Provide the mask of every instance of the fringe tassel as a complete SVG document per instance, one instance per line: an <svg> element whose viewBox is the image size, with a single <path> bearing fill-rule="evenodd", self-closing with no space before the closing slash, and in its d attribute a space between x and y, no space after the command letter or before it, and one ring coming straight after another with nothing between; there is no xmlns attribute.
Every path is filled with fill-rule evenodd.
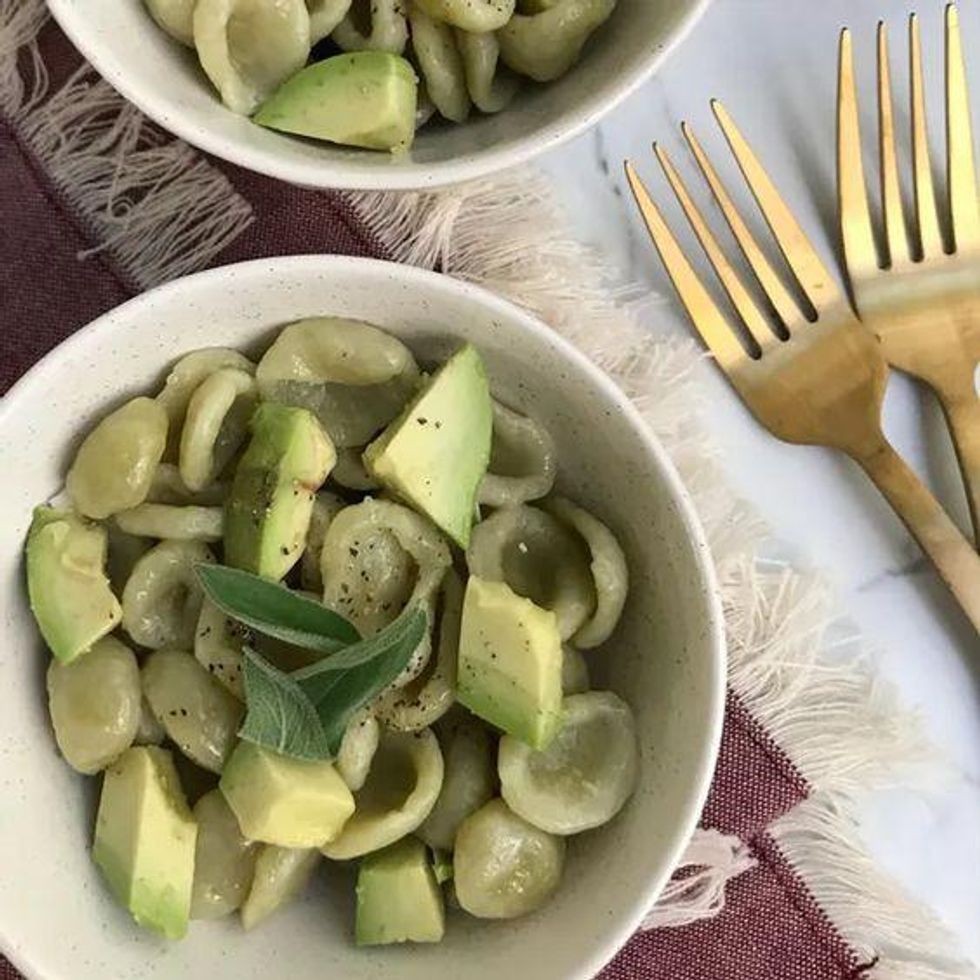
<svg viewBox="0 0 980 980"><path fill-rule="evenodd" d="M897 704L893 692L876 679L856 632L834 641L834 629L843 629L826 582L763 556L777 549L757 513L734 498L698 410L700 394L696 380L704 358L691 343L657 336L646 326L659 301L611 279L598 256L572 238L561 207L545 177L524 172L437 193L351 195L350 203L397 260L445 272L486 287L533 311L615 378L668 449L696 503L718 566L729 638L731 686L813 788L814 796L780 822L773 835L846 942L880 957L869 975L877 980L957 980L970 975L968 966L941 953L956 945L941 925L879 872L861 846L849 815L857 794L909 777L936 760L915 718ZM700 869L673 882L647 920L646 926L685 925L723 909L725 883L752 865L739 843L702 830L693 838L681 865Z"/></svg>
<svg viewBox="0 0 980 980"><path fill-rule="evenodd" d="M0 0L0 106L26 147L40 160L54 185L76 211L97 244L80 258L107 251L132 285L141 290L205 267L252 222L252 207L217 170L184 143L161 132L86 66L80 69L46 102L47 76L35 39L47 16L43 0ZM25 73L17 67L24 51L31 64Z"/></svg>

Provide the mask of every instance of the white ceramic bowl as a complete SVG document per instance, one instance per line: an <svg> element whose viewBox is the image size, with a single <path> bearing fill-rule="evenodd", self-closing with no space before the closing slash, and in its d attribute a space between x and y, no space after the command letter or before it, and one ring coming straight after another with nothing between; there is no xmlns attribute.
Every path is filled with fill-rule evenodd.
<svg viewBox="0 0 980 980"><path fill-rule="evenodd" d="M75 334L30 371L0 403L0 443L5 478L0 482L0 719L0 947L28 976L50 980L271 978L367 980L384 976L407 980L530 978L550 980L591 977L629 936L664 885L696 824L711 778L721 730L725 676L721 615L706 544L684 489L665 454L617 388L587 360L527 313L479 289L427 272L380 262L336 257L300 257L254 262L197 274L134 299ZM43 679L47 658L27 605L21 552L33 506L59 490L74 447L86 429L120 400L156 389L167 366L182 353L211 344L262 349L280 325L298 318L325 314L350 316L376 323L404 338L423 359L443 357L463 339L479 344L499 396L545 422L559 445L560 488L609 522L627 551L633 582L623 622L607 648L592 657L598 686L611 686L633 704L643 757L638 792L612 824L571 841L564 879L552 904L528 918L498 924L452 914L445 942L437 947L355 949L352 940L352 879L335 865L304 899L249 935L233 920L193 924L186 940L169 944L137 928L105 891L89 855L97 781L74 774L57 754L48 719Z"/></svg>
<svg viewBox="0 0 980 980"><path fill-rule="evenodd" d="M592 126L654 72L668 52L685 37L711 0L621 0L611 19L590 41L581 64L553 85L526 88L508 109L496 116L476 117L461 127L449 125L423 129L409 156L395 160L388 155L306 141L264 129L225 109L203 74L193 52L170 40L149 18L141 0L47 0L54 17L86 58L117 90L160 125L203 150L257 172L303 186L360 189L399 189L432 187L480 177L523 163Z"/></svg>

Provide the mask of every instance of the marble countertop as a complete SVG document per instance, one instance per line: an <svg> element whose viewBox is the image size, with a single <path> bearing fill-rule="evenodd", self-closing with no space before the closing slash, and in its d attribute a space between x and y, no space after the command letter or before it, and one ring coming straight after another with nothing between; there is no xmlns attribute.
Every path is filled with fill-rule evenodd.
<svg viewBox="0 0 980 980"><path fill-rule="evenodd" d="M880 672L923 717L926 729L948 759L948 772L929 790L896 789L871 795L862 806L860 830L871 852L908 890L929 904L961 939L966 954L980 960L980 644L897 519L854 465L830 451L781 444L758 427L710 366L704 373L711 390L711 420L736 491L755 504L789 552L833 578L844 610L865 634ZM635 160L661 204L671 200L649 150L652 139L663 141L691 178L695 172L677 127L687 119L712 150L716 165L730 162L708 107L709 98L721 96L831 267L836 268L834 145L837 36L845 23L854 28L867 137L874 134L874 29L883 14L891 27L896 92L906 91L905 18L913 8L921 15L935 158L942 161L942 0L864 0L716 0L702 22L656 76L595 130L545 158L581 234L627 275L648 285L665 298L658 324L665 331L687 331L687 325L632 204L621 169L624 157ZM966 529L966 502L937 403L908 379L893 375L886 400L885 425L888 435ZM980 2L965 0L960 5L976 121L980 133ZM676 232L687 232L676 208L666 208Z"/></svg>

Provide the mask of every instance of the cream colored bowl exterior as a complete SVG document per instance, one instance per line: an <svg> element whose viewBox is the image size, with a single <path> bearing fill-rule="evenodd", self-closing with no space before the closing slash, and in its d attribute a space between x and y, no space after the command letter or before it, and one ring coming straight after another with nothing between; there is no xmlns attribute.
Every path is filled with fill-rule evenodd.
<svg viewBox="0 0 980 980"><path fill-rule="evenodd" d="M58 980L313 978L432 980L562 979L591 977L630 935L672 871L697 821L711 778L720 736L725 674L721 613L705 541L681 483L661 448L611 382L539 321L482 290L431 273L375 261L331 257L301 257L246 263L195 275L141 296L97 320L49 354L0 402L0 515L0 719L0 947L30 977ZM328 314L362 318L399 334L425 359L442 357L465 339L480 346L499 396L543 420L559 443L560 487L610 523L628 553L633 583L623 622L609 646L591 656L597 686L609 685L633 704L641 742L642 774L635 797L610 825L571 841L564 880L553 903L528 919L490 924L452 913L445 942L438 946L357 950L352 943L353 879L349 869L333 866L300 902L252 934L243 933L237 919L193 925L184 942L168 943L138 929L108 896L88 855L98 780L76 776L57 754L46 711L43 677L47 659L26 604L22 548L33 505L58 491L74 447L89 425L123 399L157 388L168 365L183 352L213 344L260 351L280 325L300 317Z"/></svg>
<svg viewBox="0 0 980 980"><path fill-rule="evenodd" d="M506 111L494 117L475 117L464 126L443 126L424 130L409 155L402 158L294 138L263 129L223 108L203 74L192 51L169 39L149 18L141 0L47 0L54 17L88 60L115 88L161 126L203 150L257 172L303 186L361 189L395 189L435 187L483 176L520 164L592 126L647 78L694 25L711 0L621 0L611 19L591 41L582 63L553 86L528 87Z"/></svg>

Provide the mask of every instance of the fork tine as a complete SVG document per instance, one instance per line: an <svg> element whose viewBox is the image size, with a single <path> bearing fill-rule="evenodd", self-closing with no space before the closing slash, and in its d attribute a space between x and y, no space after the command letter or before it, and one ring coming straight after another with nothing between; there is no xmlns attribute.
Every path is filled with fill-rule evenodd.
<svg viewBox="0 0 980 980"><path fill-rule="evenodd" d="M920 30L917 16L910 14L909 30L914 193L921 252L923 257L933 257L942 254L943 248L939 225L929 151L927 125L925 109Z"/></svg>
<svg viewBox="0 0 980 980"><path fill-rule="evenodd" d="M684 122L682 131L703 175L737 242L759 283L786 329L792 330L805 319L798 305L777 275L742 218L703 148L690 127Z"/></svg>
<svg viewBox="0 0 980 980"><path fill-rule="evenodd" d="M818 310L841 297L838 288L800 226L779 194L767 173L721 103L714 99L712 107L731 149L763 215L798 283L814 308Z"/></svg>
<svg viewBox="0 0 980 980"><path fill-rule="evenodd" d="M954 240L957 249L980 244L980 202L978 198L968 91L964 65L958 13L955 5L949 4L946 9L946 78L948 190Z"/></svg>
<svg viewBox="0 0 980 980"><path fill-rule="evenodd" d="M699 334L723 370L729 373L738 365L747 360L747 355L721 312L692 268L631 162L625 164L627 178L650 235L670 278Z"/></svg>
<svg viewBox="0 0 980 980"><path fill-rule="evenodd" d="M879 21L877 36L877 64L881 198L885 229L887 265L892 266L909 257L909 247L897 160L888 35L884 21Z"/></svg>
<svg viewBox="0 0 980 980"><path fill-rule="evenodd" d="M847 269L852 278L869 274L878 269L878 259L870 215L862 156L858 103L855 85L851 32L845 28L841 33L839 51L837 161L840 224Z"/></svg>
<svg viewBox="0 0 980 980"><path fill-rule="evenodd" d="M683 181L666 151L657 144L653 146L654 152L672 189L716 274L749 333L762 351L778 340L765 317L745 287L738 274L725 256L719 244L690 195Z"/></svg>

